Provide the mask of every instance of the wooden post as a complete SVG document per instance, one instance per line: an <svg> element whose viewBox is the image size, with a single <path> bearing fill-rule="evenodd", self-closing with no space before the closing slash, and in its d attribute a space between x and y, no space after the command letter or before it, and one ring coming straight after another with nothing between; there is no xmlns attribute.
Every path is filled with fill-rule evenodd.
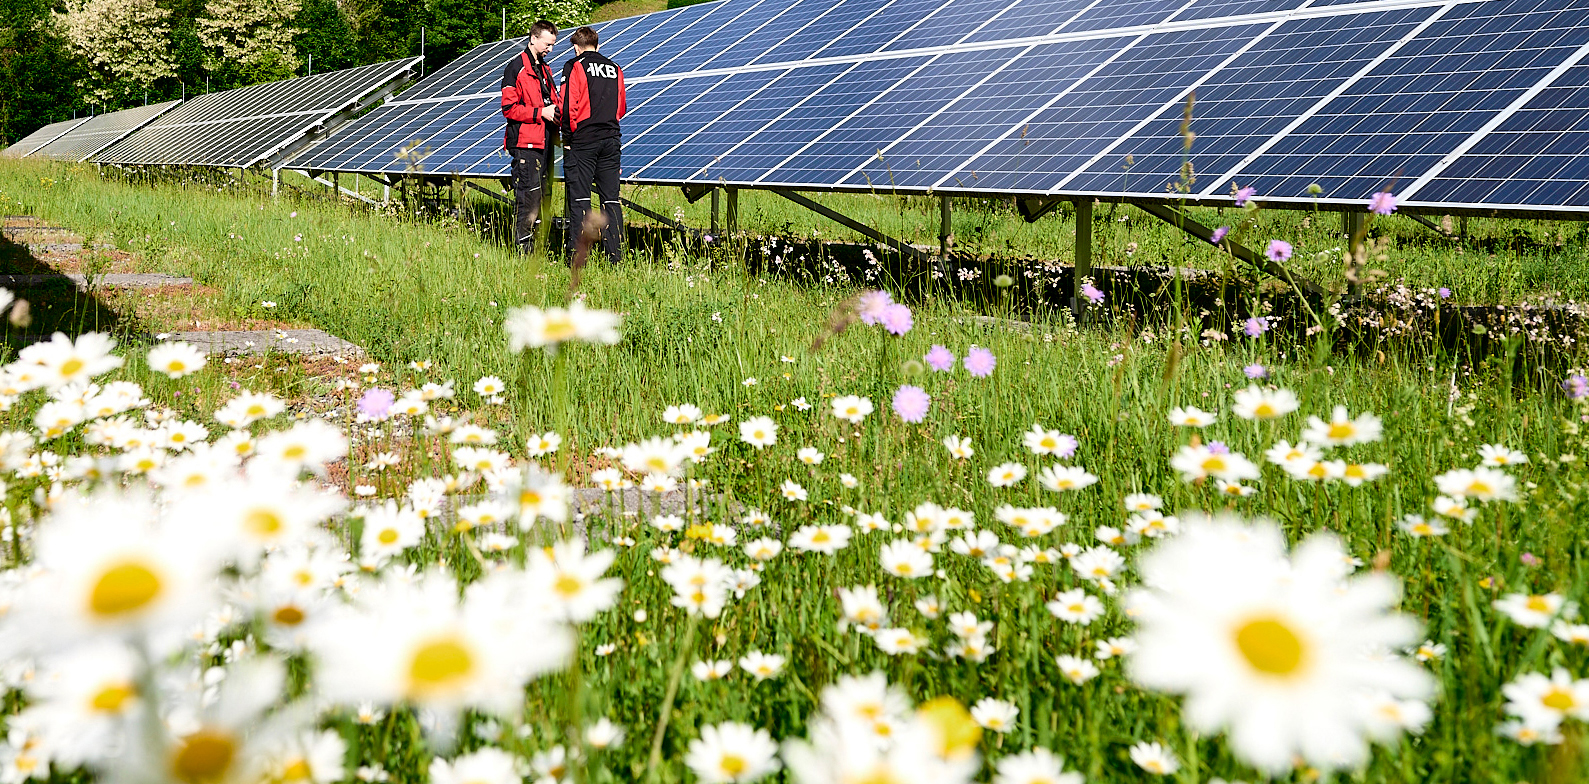
<svg viewBox="0 0 1589 784"><path fill-rule="evenodd" d="M1089 301L1082 292L1083 281L1092 275L1092 262L1093 198L1088 197L1075 200L1075 233L1072 311L1079 324Z"/></svg>

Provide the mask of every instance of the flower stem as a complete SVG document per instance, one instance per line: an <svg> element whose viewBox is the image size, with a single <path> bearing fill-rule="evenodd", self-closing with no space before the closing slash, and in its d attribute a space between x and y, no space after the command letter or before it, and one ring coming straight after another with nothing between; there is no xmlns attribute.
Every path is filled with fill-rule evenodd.
<svg viewBox="0 0 1589 784"><path fill-rule="evenodd" d="M655 782L660 774L659 766L663 741L683 671L688 660L695 633L701 616L692 614L689 619L676 661L670 673L656 728L653 735L647 767L647 781Z"/></svg>

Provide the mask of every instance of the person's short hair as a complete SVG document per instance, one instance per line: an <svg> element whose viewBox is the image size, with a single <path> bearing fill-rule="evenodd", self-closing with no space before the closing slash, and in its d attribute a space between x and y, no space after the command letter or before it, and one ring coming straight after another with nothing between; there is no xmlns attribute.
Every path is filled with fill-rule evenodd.
<svg viewBox="0 0 1589 784"><path fill-rule="evenodd" d="M570 37L570 41L573 45L585 48L594 49L598 47L599 37L597 31L593 28L589 26L581 26L572 33Z"/></svg>
<svg viewBox="0 0 1589 784"><path fill-rule="evenodd" d="M549 20L541 19L532 24L529 31L529 38L532 40L544 33L549 33L555 37L559 32L557 26Z"/></svg>

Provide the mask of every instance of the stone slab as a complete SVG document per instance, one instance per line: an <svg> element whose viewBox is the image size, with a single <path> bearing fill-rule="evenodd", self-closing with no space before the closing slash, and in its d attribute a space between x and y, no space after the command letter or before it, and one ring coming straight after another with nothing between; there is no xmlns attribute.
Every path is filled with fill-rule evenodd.
<svg viewBox="0 0 1589 784"><path fill-rule="evenodd" d="M318 329L300 329L298 330L224 331L163 333L156 338L166 341L179 341L193 344L210 355L240 354L245 355L256 355L274 352L298 354L362 354L363 348Z"/></svg>
<svg viewBox="0 0 1589 784"><path fill-rule="evenodd" d="M193 278L163 274L141 273L103 274L95 278L95 284L100 287L143 288L193 284ZM16 274L0 275L0 286L16 289L40 288L71 285L85 291L88 286L87 276L74 273L56 274Z"/></svg>

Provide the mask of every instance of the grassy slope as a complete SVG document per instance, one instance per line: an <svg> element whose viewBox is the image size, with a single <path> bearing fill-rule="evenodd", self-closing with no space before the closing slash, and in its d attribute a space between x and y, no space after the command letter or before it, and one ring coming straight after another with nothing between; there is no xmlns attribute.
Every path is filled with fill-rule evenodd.
<svg viewBox="0 0 1589 784"><path fill-rule="evenodd" d="M1337 403L1386 415L1386 440L1350 453L1393 466L1391 477L1365 488L1299 486L1272 474L1237 510L1274 515L1292 534L1336 530L1365 562L1384 552L1407 583L1406 607L1455 653L1441 671L1444 692L1428 735L1374 761L1366 780L1533 780L1552 767L1549 754L1497 740L1501 684L1517 671L1561 660L1582 674L1584 654L1496 621L1476 577L1495 574L1508 588L1582 593L1582 473L1553 459L1584 447L1561 427L1569 411L1556 396L1510 392L1485 369L1456 367L1451 358L1416 349L1369 362L1313 355L1304 347L1245 342L1204 347L1187 337L1172 351L1167 340L1043 327L1032 335L978 325L951 303L920 307L915 330L897 341L858 327L811 353L828 312L847 292L748 278L734 270L710 272L688 257L590 269L583 289L592 305L625 312L625 341L611 350L576 346L567 353L573 404L569 422L554 408L552 363L538 354L521 364L506 352L500 324L508 306L564 301L566 271L513 257L451 224L411 224L340 208L188 187L142 188L100 181L92 173L9 165L0 169L5 208L100 233L223 290L228 305L243 312L270 298L286 313L368 346L392 368L409 359L430 359L462 388L489 372L513 382L514 410L490 413L512 432L559 428L577 452L659 433L661 407L686 400L739 418L771 413L783 428L777 448L754 453L720 427L711 477L788 525L835 520L839 503L885 512L894 520L924 499L970 509L990 525L995 503L1056 503L1073 518L1058 540L1090 543L1093 527L1122 523L1117 498L1140 488L1162 493L1171 509L1221 509L1228 505L1209 488L1181 484L1167 462L1186 435L1164 425L1169 407L1189 404L1228 412L1229 388L1246 384L1241 366L1261 360L1318 415ZM996 665L905 665L835 632L830 587L877 581L875 540L867 540L811 573L782 560L753 599L715 628L731 643L700 654L733 657L753 647L792 652L794 670L814 688L838 673L881 667L911 680L917 694L953 693L968 701L989 693L1017 700L1024 713L1014 747L1040 743L1060 750L1093 776L1135 781L1123 757L1126 743L1174 732L1174 701L1126 689L1117 667L1083 690L1059 685L1050 659L1124 630L1116 618L1085 629L1043 622L1036 602L1070 580L1066 572L1008 592L973 565L952 568L956 605L1003 618ZM1519 473L1539 487L1499 522L1491 513L1450 538L1467 562L1394 531L1402 513L1427 511L1434 473L1474 463L1475 445L1494 441L1525 449L1536 461ZM624 661L597 660L586 685L619 720L639 729L654 706L677 628L633 628L619 612L590 626L588 640L620 642ZM1083 445L1077 460L1101 477L1087 495L1056 497L1035 487L991 494L979 475L1005 458L1031 463L1018 442L1033 421L1078 435ZM933 343L988 346L1000 359L992 380L934 376L915 379L935 397L933 416L919 426L902 426L887 413L886 396L900 381L899 360L920 355ZM812 704L797 691L696 683L686 677L677 727L736 717L787 735ZM1272 426L1225 420L1205 433L1254 458L1278 438L1295 439L1298 419ZM664 618L666 601L644 557L655 535L641 530L641 543L615 567L636 584L626 598ZM880 408L858 436L825 413L828 394L869 394ZM954 462L936 442L949 434L971 436L979 453L970 465ZM1242 777L1216 742L1202 742L1204 771ZM814 502L793 506L775 497L784 478L801 480ZM810 443L829 453L819 470L795 464L792 450ZM1470 396L1451 401L1447 384L1454 371ZM778 407L801 395L817 406L811 413ZM841 489L840 470L860 476L861 490ZM1542 559L1538 568L1518 564L1524 550ZM916 588L901 583L900 607ZM644 755L637 740L622 759Z"/></svg>

